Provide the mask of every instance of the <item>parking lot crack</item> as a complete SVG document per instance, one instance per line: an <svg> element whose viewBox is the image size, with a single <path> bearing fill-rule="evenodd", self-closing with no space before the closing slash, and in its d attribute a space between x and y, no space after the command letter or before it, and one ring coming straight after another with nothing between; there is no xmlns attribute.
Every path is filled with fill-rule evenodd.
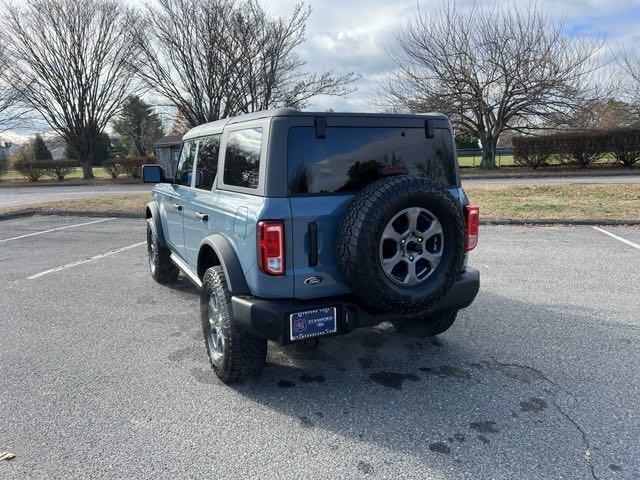
<svg viewBox="0 0 640 480"><path fill-rule="evenodd" d="M576 420L574 419L567 413L554 401L553 403L557 411L570 423L577 429L580 434L582 438L583 450L583 459L585 463L589 469L591 476L594 480L598 480L591 458L591 451L589 439L586 432Z"/></svg>

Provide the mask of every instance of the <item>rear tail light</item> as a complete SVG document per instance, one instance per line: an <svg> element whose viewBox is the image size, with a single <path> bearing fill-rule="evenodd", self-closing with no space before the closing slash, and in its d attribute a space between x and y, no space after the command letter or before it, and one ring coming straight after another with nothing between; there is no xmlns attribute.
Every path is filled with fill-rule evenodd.
<svg viewBox="0 0 640 480"><path fill-rule="evenodd" d="M465 216L467 229L466 240L466 252L473 250L478 244L479 227L479 207L472 204L465 206Z"/></svg>
<svg viewBox="0 0 640 480"><path fill-rule="evenodd" d="M272 275L283 275L285 271L284 254L284 223L281 221L260 221L257 226L258 257L259 267L263 272Z"/></svg>

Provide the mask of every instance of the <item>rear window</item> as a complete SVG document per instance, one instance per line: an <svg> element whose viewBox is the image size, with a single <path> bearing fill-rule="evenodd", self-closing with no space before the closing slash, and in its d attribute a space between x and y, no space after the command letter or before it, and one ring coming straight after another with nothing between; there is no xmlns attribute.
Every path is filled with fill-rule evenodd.
<svg viewBox="0 0 640 480"><path fill-rule="evenodd" d="M326 138L317 138L315 127L292 127L288 134L288 173L289 193L294 194L317 193L354 193L389 172L406 172L412 175L429 178L445 185L455 185L456 181L453 147L450 131L446 129L434 129L434 138L426 138L424 128L352 127L330 127L326 129Z"/></svg>
<svg viewBox="0 0 640 480"><path fill-rule="evenodd" d="M258 187L260 158L262 138L262 128L251 128L242 130L233 131L228 134L226 146L224 169L224 184L229 185L255 189Z"/></svg>

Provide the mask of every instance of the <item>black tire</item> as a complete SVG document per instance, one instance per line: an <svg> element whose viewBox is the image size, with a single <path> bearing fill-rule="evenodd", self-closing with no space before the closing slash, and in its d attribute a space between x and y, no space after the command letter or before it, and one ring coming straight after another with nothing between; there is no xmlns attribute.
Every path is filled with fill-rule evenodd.
<svg viewBox="0 0 640 480"><path fill-rule="evenodd" d="M461 206L446 188L426 179L403 175L382 179L370 184L358 193L349 206L338 232L337 243L337 257L344 277L353 292L364 304L385 312L416 313L426 310L441 300L453 284L462 267L465 250L465 224ZM443 241L440 262L422 283L413 286L401 285L392 281L383 270L379 256L380 242L384 229L397 213L414 207L426 209L434 215L441 224Z"/></svg>
<svg viewBox="0 0 640 480"><path fill-rule="evenodd" d="M402 332L412 327L418 327L420 335L433 336L441 334L448 330L454 323L456 319L458 311L456 310L452 310L433 316L427 316L419 318L412 318L393 321L391 323L395 326L398 331Z"/></svg>
<svg viewBox="0 0 640 480"><path fill-rule="evenodd" d="M203 280L200 303L202 326L205 343L212 368L218 377L223 383L228 384L242 381L250 377L259 375L264 368L266 362L267 346L267 340L241 330L234 322L231 304L231 298L223 268L219 266L213 266L206 271ZM215 313L210 304L215 301ZM210 321L210 317L215 317L214 322Z"/></svg>
<svg viewBox="0 0 640 480"><path fill-rule="evenodd" d="M148 257L151 275L153 279L160 283L167 283L176 280L179 274L179 270L173 263L170 258L171 253L169 249L160 244L155 222L152 217L147 220L147 247Z"/></svg>

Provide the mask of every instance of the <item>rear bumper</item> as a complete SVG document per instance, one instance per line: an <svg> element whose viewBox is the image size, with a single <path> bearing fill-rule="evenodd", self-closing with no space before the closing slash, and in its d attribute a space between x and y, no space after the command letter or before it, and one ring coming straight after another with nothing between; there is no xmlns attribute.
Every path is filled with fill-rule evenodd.
<svg viewBox="0 0 640 480"><path fill-rule="evenodd" d="M235 319L241 328L259 336L283 344L293 343L290 338L289 315L296 312L327 307L337 307L337 332L330 335L338 335L347 333L357 328L374 326L386 321L409 317L405 314L383 313L373 312L359 305L355 297L336 297L308 300L273 300L242 296L233 296L231 300ZM441 311L462 309L470 305L477 295L479 288L479 272L475 269L468 267L456 281L451 289L439 303L418 315L436 314Z"/></svg>

